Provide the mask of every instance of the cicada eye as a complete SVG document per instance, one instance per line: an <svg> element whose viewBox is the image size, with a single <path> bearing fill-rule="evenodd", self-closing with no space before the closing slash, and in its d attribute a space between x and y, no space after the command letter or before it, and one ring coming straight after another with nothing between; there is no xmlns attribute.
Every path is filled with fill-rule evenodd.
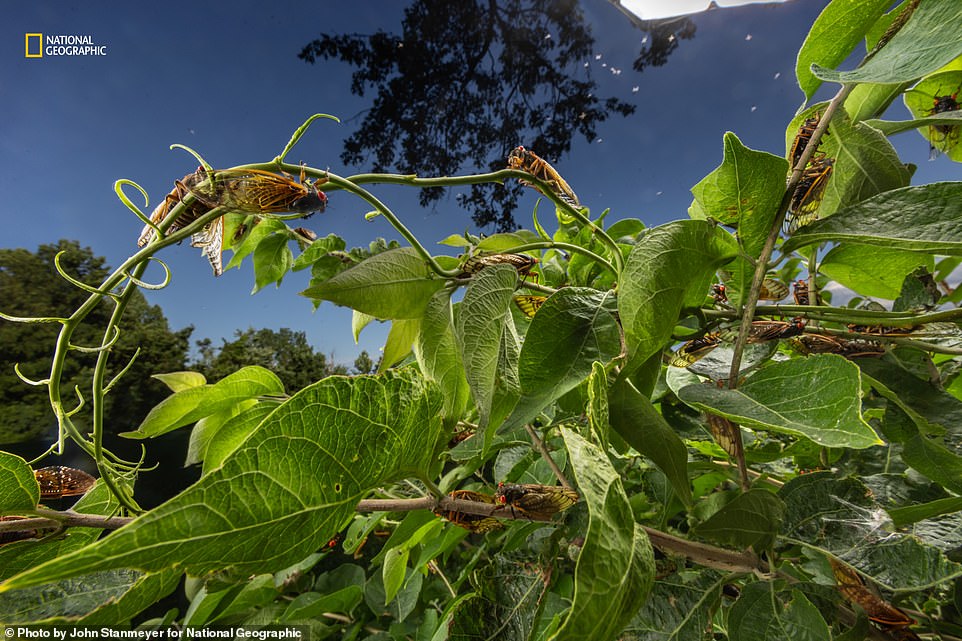
<svg viewBox="0 0 962 641"><path fill-rule="evenodd" d="M500 504L505 504L507 503L507 497L503 495L497 497Z"/></svg>

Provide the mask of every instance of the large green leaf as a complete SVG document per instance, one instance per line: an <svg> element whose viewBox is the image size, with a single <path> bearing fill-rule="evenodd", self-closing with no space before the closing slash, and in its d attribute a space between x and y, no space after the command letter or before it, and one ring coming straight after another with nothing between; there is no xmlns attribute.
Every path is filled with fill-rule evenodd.
<svg viewBox="0 0 962 641"><path fill-rule="evenodd" d="M908 186L910 179L910 173L887 138L880 132L863 123L852 123L845 117L835 117L830 127L831 135L822 139L820 150L835 159L834 170L825 190L818 211L820 217L825 218L842 208L865 200L877 194Z"/></svg>
<svg viewBox="0 0 962 641"><path fill-rule="evenodd" d="M932 147L947 154L952 160L962 161L962 147L959 143L958 127L962 124L962 110L950 111L938 114L933 114L938 98L957 97L962 85L962 70L955 69L934 74L925 78L911 89L903 94L904 103L916 119L909 122L918 123L919 131L929 142ZM941 124L956 128L949 131L941 131L936 127Z"/></svg>
<svg viewBox="0 0 962 641"><path fill-rule="evenodd" d="M901 250L860 245L843 244L833 247L822 259L818 266L819 272L846 287L864 296L892 300L899 296L904 278L918 267L924 266L934 270L934 258L920 253Z"/></svg>
<svg viewBox="0 0 962 641"><path fill-rule="evenodd" d="M0 592L96 572L128 567L153 572L176 566L196 575L229 567L237 573L246 574L280 570L303 558L326 543L351 518L358 500L374 487L410 474L429 474L437 465L436 451L443 434L439 416L440 396L434 387L409 371L373 377L330 377L302 390L271 414L261 427L217 468L182 493L96 543L21 573L0 586Z"/></svg>
<svg viewBox="0 0 962 641"><path fill-rule="evenodd" d="M641 454L650 459L663 472L681 501L686 505L691 505L692 496L687 467L688 453L684 443L646 397L640 394L628 380L616 382L609 395L610 424L622 439Z"/></svg>
<svg viewBox="0 0 962 641"><path fill-rule="evenodd" d="M123 433L128 438L140 439L154 437L195 422L200 419L231 408L241 402L264 395L279 395L284 393L283 385L280 380L273 372L258 366L247 366L213 384L189 388L171 395L151 410L136 431Z"/></svg>
<svg viewBox="0 0 962 641"><path fill-rule="evenodd" d="M444 284L444 280L433 275L422 257L412 248L398 248L377 254L317 285L311 287L300 294L313 299L326 300L383 319L405 319L420 318L428 301Z"/></svg>
<svg viewBox="0 0 962 641"><path fill-rule="evenodd" d="M962 54L962 41L959 37L959 26L962 22L962 5L956 0L925 0L915 10L911 18L886 45L882 50L864 65L852 71L839 72L814 64L811 72L822 80L841 83L860 83L865 82L887 84L907 82L921 77L937 70ZM838 63L824 61L831 67ZM857 0L853 0L851 4L861 4Z"/></svg>
<svg viewBox="0 0 962 641"><path fill-rule="evenodd" d="M693 187L691 191L702 210L709 216L726 224L737 225L739 239L748 254L758 257L769 233L784 191L785 177L788 167L784 159L769 153L752 150L744 146L734 133L728 132L724 136L724 154L722 164Z"/></svg>
<svg viewBox="0 0 962 641"><path fill-rule="evenodd" d="M828 625L818 610L800 590L777 592L772 582L758 582L745 586L730 612L728 622L729 640L734 641L769 641L776 639L799 641L830 641L832 637ZM779 597L790 597L784 603Z"/></svg>
<svg viewBox="0 0 962 641"><path fill-rule="evenodd" d="M843 62L862 40L868 30L882 15L891 4L891 0L834 0L823 11L812 26L797 56L796 73L799 86L809 100L822 83L810 70L812 64L817 63L827 67L834 67Z"/></svg>
<svg viewBox="0 0 962 641"><path fill-rule="evenodd" d="M572 605L560 629L551 637L551 641L585 640L605 641L616 638L646 600L652 587L655 569L653 552L650 542L641 527L636 524L619 476L604 453L573 431L561 428L582 498L588 506L589 521L584 543L577 562L574 577L575 585Z"/></svg>
<svg viewBox="0 0 962 641"><path fill-rule="evenodd" d="M261 241L273 233L286 234L286 225L280 220L273 218L258 219L257 224L247 233L240 245L232 247L233 255L231 259L224 267L225 271L238 266L242 263L243 258L249 255L256 250Z"/></svg>
<svg viewBox="0 0 962 641"><path fill-rule="evenodd" d="M902 457L906 464L947 489L957 494L962 494L962 458L942 445L921 434L917 434L906 441L903 445Z"/></svg>
<svg viewBox="0 0 962 641"><path fill-rule="evenodd" d="M29 512L35 509L39 501L39 486L32 470L21 457L4 452L0 452L0 514L15 514L19 511L25 511Z"/></svg>
<svg viewBox="0 0 962 641"><path fill-rule="evenodd" d="M927 381L918 378L905 368L890 355L879 359L861 359L859 363L860 369L878 393L898 404L909 416L924 435L935 436L948 431L959 435L962 424L962 401Z"/></svg>
<svg viewBox="0 0 962 641"><path fill-rule="evenodd" d="M676 572L656 581L650 598L624 632L626 640L641 639L648 641L706 641L705 632L711 628L713 612L718 608L726 578L713 570L701 569L698 573Z"/></svg>
<svg viewBox="0 0 962 641"><path fill-rule="evenodd" d="M631 361L636 367L661 350L668 341L683 306L699 306L704 300L710 278L715 269L736 256L739 249L736 241L729 233L709 222L698 220L687 220L669 223L649 230L643 234L631 252L618 282L618 297L619 313L626 336Z"/></svg>
<svg viewBox="0 0 962 641"><path fill-rule="evenodd" d="M443 416L450 419L459 419L470 397L470 393L454 331L454 310L451 304L449 291L443 290L436 293L428 303L421 325L421 330L415 345L415 356L424 375L437 383L444 397Z"/></svg>
<svg viewBox="0 0 962 641"><path fill-rule="evenodd" d="M772 543L779 530L785 509L784 503L770 491L759 489L753 489L739 495L694 529L695 534L726 546L742 549L753 547L758 551L766 550Z"/></svg>
<svg viewBox="0 0 962 641"><path fill-rule="evenodd" d="M475 274L467 288L456 319L456 332L466 376L479 412L481 425L485 428L491 421L504 336L510 319L509 307L518 278L517 271L508 265L495 265Z"/></svg>
<svg viewBox="0 0 962 641"><path fill-rule="evenodd" d="M411 353L412 347L420 332L421 319L397 319L391 322L391 328L382 351L382 356L378 371L380 373L397 364Z"/></svg>
<svg viewBox="0 0 962 641"><path fill-rule="evenodd" d="M253 433L266 416L277 407L279 403L257 402L256 404L242 411L225 422L222 426L211 438L208 444L203 462L203 470L205 474L220 465L249 435Z"/></svg>
<svg viewBox="0 0 962 641"><path fill-rule="evenodd" d="M775 363L758 371L737 389L720 389L714 385L690 385L679 390L678 396L684 403L701 410L716 413L744 426L802 436L827 447L866 448L883 443L861 416L861 383L858 367L837 355L826 354Z"/></svg>
<svg viewBox="0 0 962 641"><path fill-rule="evenodd" d="M898 189L883 193L839 211L835 215L802 228L784 243L782 250L786 253L811 244L829 242L844 242L894 248L943 255L962 255L962 182L944 182Z"/></svg>
<svg viewBox="0 0 962 641"><path fill-rule="evenodd" d="M128 623L134 616L172 592L181 579L180 573L172 570L153 574L127 569L112 569L0 594L0 607L4 624L40 624L117 625Z"/></svg>
<svg viewBox="0 0 962 641"><path fill-rule="evenodd" d="M545 406L581 384L591 373L593 362L607 363L619 355L621 348L621 332L614 315L614 292L567 286L548 298L535 316L526 334L518 365L519 380L522 394L513 412L500 429L513 429L533 419Z"/></svg>
<svg viewBox="0 0 962 641"><path fill-rule="evenodd" d="M283 278L289 270L293 263L293 256L288 244L290 239L285 230L266 237L259 243L254 251L253 259L255 278L255 285L252 294L258 291L269 284L276 282L279 286Z"/></svg>

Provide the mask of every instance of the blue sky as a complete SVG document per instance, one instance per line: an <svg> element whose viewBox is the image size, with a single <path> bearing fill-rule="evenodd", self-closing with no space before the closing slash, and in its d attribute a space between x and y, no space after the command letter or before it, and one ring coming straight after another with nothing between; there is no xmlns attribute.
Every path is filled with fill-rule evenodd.
<svg viewBox="0 0 962 641"><path fill-rule="evenodd" d="M372 1L186 3L57 2L9 3L0 32L0 220L0 247L35 248L62 238L76 239L115 266L135 251L141 223L120 204L113 192L113 181L123 177L140 183L151 195L151 208L171 189L173 181L197 167L192 157L167 147L178 142L200 151L216 168L271 160L295 128L316 111L341 116L343 124L318 120L288 158L348 175L362 170L340 164L342 142L354 129L371 98L350 95L350 68L334 60L308 65L296 57L303 46L323 33L370 33L378 29L399 32L404 5L396 0ZM632 215L652 225L687 217L691 187L720 162L722 134L731 129L750 147L783 154L784 128L803 99L794 81L795 53L826 0L798 0L780 5L757 5L696 15L696 38L682 41L665 66L638 73L631 69L644 35L605 0L583 0L582 5L596 37L596 53L587 61L603 96L613 95L638 106L632 117L615 116L599 126L596 141L575 140L571 154L555 164L594 213L611 207L611 220ZM236 329L265 327L304 330L315 348L349 364L362 348L376 355L387 329L369 325L356 347L351 336L350 312L326 304L314 313L310 302L296 294L307 286L307 273L290 274L280 289L269 288L250 297L254 279L250 263L215 280L200 253L184 244L161 255L173 270L173 283L163 291L147 293L149 301L161 305L173 328L194 324L194 339L230 337ZM473 228L469 214L459 209L453 195L426 209L419 207L414 189L374 189L429 247L449 234ZM328 210L305 223L319 234L336 233L354 247L378 237L399 238L383 219L364 221L368 206L339 192L331 196ZM106 57L24 58L24 33L89 34L95 43L108 46ZM921 165L913 183L959 178L958 168L943 157L929 163L927 142L912 131L894 139L904 159ZM528 226L537 194L529 189L515 218ZM905 109L897 104L891 117L905 117Z"/></svg>

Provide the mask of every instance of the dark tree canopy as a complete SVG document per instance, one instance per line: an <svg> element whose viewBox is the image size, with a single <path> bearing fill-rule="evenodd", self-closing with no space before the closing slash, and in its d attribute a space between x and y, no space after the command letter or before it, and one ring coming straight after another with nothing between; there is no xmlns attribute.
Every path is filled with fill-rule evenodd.
<svg viewBox="0 0 962 641"><path fill-rule="evenodd" d="M125 377L125 393L107 396L106 425L111 433L133 430L151 408L169 393L166 387L149 376L154 373L184 369L192 326L173 332L159 307L148 304L138 290L128 305L118 341L113 347L108 375L112 376L126 364L139 346L140 353ZM74 241L62 240L56 244L41 245L35 253L24 249L0 249L0 311L15 316L67 316L87 299L89 294L70 284L55 271L54 257L63 251L60 264L73 278L96 286L110 272L103 259ZM30 440L45 434L56 425L45 388L29 386L17 378L13 365L18 364L22 373L35 381L49 376L50 357L60 325L12 323L0 320L0 443L15 443ZM112 307L101 304L87 317L92 321L79 326L73 340L78 345L99 345L102 339L95 328L104 326L112 311ZM64 378L87 392L96 355L77 353L77 358L68 359Z"/></svg>
<svg viewBox="0 0 962 641"><path fill-rule="evenodd" d="M347 374L347 368L329 363L327 357L321 353L315 353L304 332L283 328L279 330L249 328L235 331L235 340L229 342L225 340L219 348L214 347L210 338L197 341L201 358L192 366L206 376L208 382L214 382L247 365L258 365L273 371L282 381L286 390L295 391L333 374Z"/></svg>
<svg viewBox="0 0 962 641"><path fill-rule="evenodd" d="M594 38L576 0L463 0L415 0L405 11L401 35L379 31L371 35L324 35L305 46L298 56L311 64L320 58L336 58L355 66L351 90L358 96L376 88L376 95L357 132L346 141L342 161L376 172L388 171L429 175L451 175L458 171L503 170L508 152L520 143L552 162L568 151L576 132L593 141L597 126L615 112L626 117L635 107L614 97L600 98L585 62L593 52ZM458 197L459 204L469 210L478 226L494 225L498 231L515 229L513 214L521 188L514 184L505 186L477 185ZM442 197L440 188L421 191L422 206Z"/></svg>

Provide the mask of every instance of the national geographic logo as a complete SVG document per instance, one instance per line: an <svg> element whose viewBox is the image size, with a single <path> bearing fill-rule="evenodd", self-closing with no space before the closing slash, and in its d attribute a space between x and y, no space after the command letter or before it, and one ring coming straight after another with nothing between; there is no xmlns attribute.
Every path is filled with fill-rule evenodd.
<svg viewBox="0 0 962 641"><path fill-rule="evenodd" d="M67 34L47 35L40 33L25 33L25 58L92 56L107 56L107 46L95 43L90 35Z"/></svg>

